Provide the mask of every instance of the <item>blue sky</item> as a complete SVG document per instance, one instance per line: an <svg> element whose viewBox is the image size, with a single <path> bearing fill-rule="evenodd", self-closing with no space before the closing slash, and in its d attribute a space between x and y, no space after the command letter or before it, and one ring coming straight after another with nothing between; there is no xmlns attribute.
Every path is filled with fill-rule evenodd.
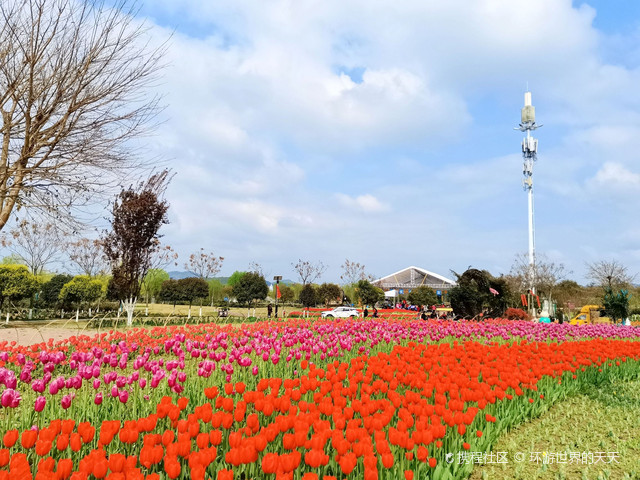
<svg viewBox="0 0 640 480"><path fill-rule="evenodd" d="M266 274L295 278L291 264L300 258L329 265L322 281L337 281L345 258L365 264L369 272L379 277L413 264L449 276L450 269L461 272L470 266L507 274L517 254L527 250L527 198L521 186L520 132L515 131L527 81L537 110L539 158L534 170L537 251L572 271L571 277L584 283L585 262L617 258L634 273L640 272L640 166L636 139L640 138L640 3L627 1L416 0L396 1L226 0L155 0L140 10L158 43L171 35L161 90L167 102L166 121L151 140L150 154L162 153L176 173L169 191L171 225L164 227L164 240L185 257L202 247L226 258L222 275L247 268L251 261L262 265Z"/></svg>

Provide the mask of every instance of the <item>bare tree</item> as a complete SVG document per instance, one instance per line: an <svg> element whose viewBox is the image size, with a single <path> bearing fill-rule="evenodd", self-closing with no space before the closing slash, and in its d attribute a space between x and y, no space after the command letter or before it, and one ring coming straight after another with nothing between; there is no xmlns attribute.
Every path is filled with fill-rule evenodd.
<svg viewBox="0 0 640 480"><path fill-rule="evenodd" d="M519 280L520 285L518 290L523 291L529 289L532 284L539 296L551 301L554 289L561 281L565 280L568 275L572 273L565 268L564 264L550 261L545 254L540 254L536 255L536 260L533 271L529 263L529 258L527 253L521 253L516 256L510 272L512 279Z"/></svg>
<svg viewBox="0 0 640 480"><path fill-rule="evenodd" d="M597 285L611 289L616 289L628 287L633 281L635 276L629 274L626 266L623 265L616 260L604 260L588 264L587 278L593 280Z"/></svg>
<svg viewBox="0 0 640 480"><path fill-rule="evenodd" d="M343 272L340 278L344 283L349 284L354 284L360 280L364 280L373 281L374 277L371 275L366 273L366 269L365 265L357 262L353 262L346 258L343 265L341 265Z"/></svg>
<svg viewBox="0 0 640 480"><path fill-rule="evenodd" d="M135 20L135 4L130 5L130 0L86 0L1 0L0 5L0 112L2 116L0 127L0 230L4 227L16 208L31 207L61 221L72 222L75 208L106 199L126 176L144 165L130 140L148 131L159 110L159 97L145 92L154 84L165 48L151 48L146 29Z"/></svg>
<svg viewBox="0 0 640 480"><path fill-rule="evenodd" d="M154 243L153 251L150 260L150 269L163 269L173 263L174 267L178 265L178 253L169 245L162 245L159 239L155 239L153 243Z"/></svg>
<svg viewBox="0 0 640 480"><path fill-rule="evenodd" d="M207 254L202 247L199 251L190 255L188 262L184 265L186 269L194 273L199 277L205 279L212 277L219 272L223 264L224 258L215 256L213 252Z"/></svg>
<svg viewBox="0 0 640 480"><path fill-rule="evenodd" d="M264 269L262 265L254 261L252 261L251 263L250 261L247 271L250 272L257 273L261 276L266 279L267 275L265 274Z"/></svg>
<svg viewBox="0 0 640 480"><path fill-rule="evenodd" d="M8 236L3 234L0 238L0 243L5 246L20 258L31 271L35 275L40 275L48 264L61 258L61 252L60 245L63 241L65 233L61 231L52 223L31 223L24 220L19 223L17 227L11 230Z"/></svg>
<svg viewBox="0 0 640 480"><path fill-rule="evenodd" d="M309 283L313 283L317 279L326 271L327 267L321 262L313 263L299 259L297 264L291 264L299 277L302 284L305 285Z"/></svg>
<svg viewBox="0 0 640 480"><path fill-rule="evenodd" d="M108 270L108 263L101 240L97 239L91 239L84 237L67 243L66 246L70 261L77 267L82 274L92 277L106 273Z"/></svg>
<svg viewBox="0 0 640 480"><path fill-rule="evenodd" d="M130 188L121 192L113 208L112 230L106 233L103 241L105 253L111 264L112 272L112 288L122 302L127 313L127 325L132 324L134 310L141 287L141 283L149 268L155 251L159 248L158 231L161 226L168 222L166 214L168 207L167 202L161 199L169 180L168 171L151 176L148 181L140 184L138 189Z"/></svg>

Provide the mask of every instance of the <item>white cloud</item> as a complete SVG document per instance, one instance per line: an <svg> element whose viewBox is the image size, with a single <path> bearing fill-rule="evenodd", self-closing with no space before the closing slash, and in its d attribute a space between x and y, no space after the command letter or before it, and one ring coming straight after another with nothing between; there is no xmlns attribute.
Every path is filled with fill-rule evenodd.
<svg viewBox="0 0 640 480"><path fill-rule="evenodd" d="M594 186L599 188L604 187L613 191L622 188L622 189L635 188L640 186L640 174L634 173L630 171L618 163L612 162L606 162L591 181Z"/></svg>
<svg viewBox="0 0 640 480"><path fill-rule="evenodd" d="M507 272L514 254L526 248L526 196L522 193L519 139L509 128L517 122L525 81L530 81L542 128L540 160L535 173L538 244L581 269L584 255L617 247L608 230L589 238L591 250L575 250L575 232L584 227L575 220L588 215L598 220L606 207L611 231L624 232L628 217L600 201L596 191L610 185L629 196L640 180L635 170L635 139L640 137L640 68L605 61L601 48L640 51L639 36L611 43L591 25L596 11L585 5L573 8L571 0L508 1L420 0L371 2L224 0L214 2L159 0L148 7L165 19L180 18L182 22L169 44L165 82L168 122L161 127L158 141L178 172L169 192L173 221L166 239L193 251L209 241L220 245L222 255L241 269L251 260L287 266L293 257L320 257L332 266L328 275L336 278L345 254L358 258L380 275L416 263L446 274L449 268L490 265ZM331 226L345 233L340 242L324 242L322 232ZM399 226L411 225L413 238L427 239L430 248L409 241Z"/></svg>
<svg viewBox="0 0 640 480"><path fill-rule="evenodd" d="M387 204L380 202L375 196L368 194L361 195L354 197L344 194L335 194L341 204L351 209L352 209L368 213L383 212L387 211L391 208Z"/></svg>

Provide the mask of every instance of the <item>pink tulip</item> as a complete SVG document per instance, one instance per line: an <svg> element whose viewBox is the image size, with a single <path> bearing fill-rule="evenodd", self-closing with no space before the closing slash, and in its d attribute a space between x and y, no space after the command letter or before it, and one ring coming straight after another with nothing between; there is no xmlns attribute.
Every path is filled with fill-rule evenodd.
<svg viewBox="0 0 640 480"><path fill-rule="evenodd" d="M2 407L9 408L15 408L19 406L21 399L20 393L11 388L7 388L2 394L0 398L0 403Z"/></svg>
<svg viewBox="0 0 640 480"><path fill-rule="evenodd" d="M66 410L67 409L71 406L72 399L71 395L64 395L61 400L61 404L62 408Z"/></svg>
<svg viewBox="0 0 640 480"><path fill-rule="evenodd" d="M41 412L44 408L46 404L46 398L43 396L38 396L34 404L34 410L37 412Z"/></svg>
<svg viewBox="0 0 640 480"><path fill-rule="evenodd" d="M94 402L96 405L100 405L102 403L103 399L103 394L100 392L99 392L95 395Z"/></svg>

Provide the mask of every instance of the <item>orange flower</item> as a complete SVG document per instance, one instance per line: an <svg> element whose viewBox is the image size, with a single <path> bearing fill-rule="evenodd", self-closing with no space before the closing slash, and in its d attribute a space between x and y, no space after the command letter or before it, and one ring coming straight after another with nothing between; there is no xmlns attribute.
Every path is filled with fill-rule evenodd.
<svg viewBox="0 0 640 480"><path fill-rule="evenodd" d="M9 462L10 458L10 453L8 449L0 449L0 468L2 468L6 466Z"/></svg>
<svg viewBox="0 0 640 480"><path fill-rule="evenodd" d="M107 473L109 464L107 460L103 458L95 463L93 467L93 474L96 478L101 479L105 477Z"/></svg>
<svg viewBox="0 0 640 480"><path fill-rule="evenodd" d="M77 452L82 448L82 438L80 434L78 433L72 433L70 437L69 443L71 447L72 451Z"/></svg>
<svg viewBox="0 0 640 480"><path fill-rule="evenodd" d="M38 435L36 431L32 430L26 430L22 432L21 440L21 444L24 449L28 449L32 448L35 444Z"/></svg>
<svg viewBox="0 0 640 480"><path fill-rule="evenodd" d="M37 455L39 456L43 456L47 455L50 451L52 446L52 442L47 440L37 440L35 446L35 450Z"/></svg>
<svg viewBox="0 0 640 480"><path fill-rule="evenodd" d="M125 456L122 454L114 453L109 456L108 462L109 468L112 472L122 472L124 468L125 464Z"/></svg>
<svg viewBox="0 0 640 480"><path fill-rule="evenodd" d="M68 458L63 459L59 460L57 466L56 477L60 479L64 479L68 478L71 474L73 469L73 463L72 459Z"/></svg>
<svg viewBox="0 0 640 480"><path fill-rule="evenodd" d="M218 470L217 479L218 480L233 480L234 476L234 474L233 470L229 470L223 469L219 471Z"/></svg>
<svg viewBox="0 0 640 480"><path fill-rule="evenodd" d="M261 466L264 473L271 474L276 473L278 468L278 455L274 453L268 453L263 457Z"/></svg>
<svg viewBox="0 0 640 480"><path fill-rule="evenodd" d="M213 399L217 396L219 392L218 388L214 386L214 387L207 388L204 390L205 394L208 399Z"/></svg>
<svg viewBox="0 0 640 480"><path fill-rule="evenodd" d="M404 473L405 480L413 480L414 476L414 472L410 470L405 470Z"/></svg>
<svg viewBox="0 0 640 480"><path fill-rule="evenodd" d="M15 444L19 437L19 433L18 430L14 429L13 430L9 430L4 434L3 439L4 446L7 448L11 448Z"/></svg>

